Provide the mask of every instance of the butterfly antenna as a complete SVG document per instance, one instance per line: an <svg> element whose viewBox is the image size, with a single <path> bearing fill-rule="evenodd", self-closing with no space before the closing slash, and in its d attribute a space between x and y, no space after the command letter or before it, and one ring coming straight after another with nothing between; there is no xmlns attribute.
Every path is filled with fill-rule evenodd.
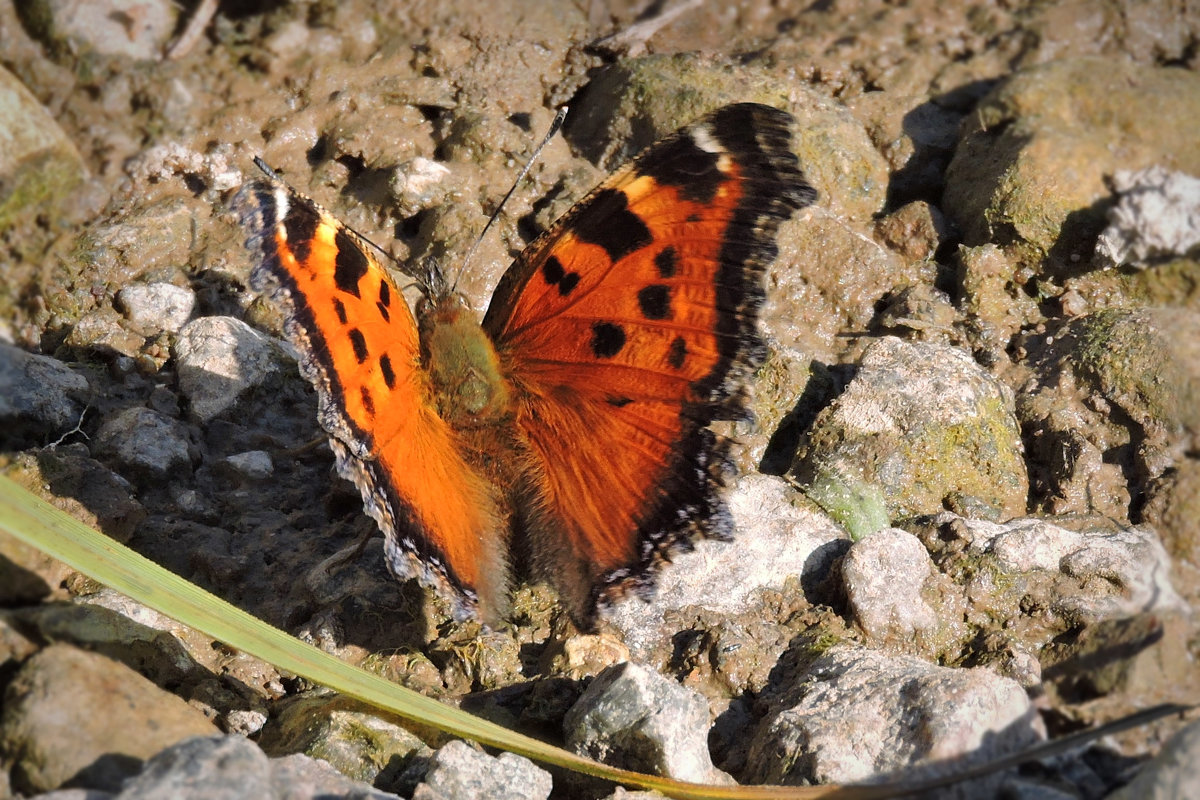
<svg viewBox="0 0 1200 800"><path fill-rule="evenodd" d="M378 253L385 260L393 264L403 272L403 267L396 258L358 231L341 221L341 225ZM272 180L282 184L295 194L305 197L302 193L298 192L289 184L259 156L253 156L253 163Z"/></svg>
<svg viewBox="0 0 1200 800"><path fill-rule="evenodd" d="M486 234L499 215L502 209L537 160L541 153L561 127L569 110L568 106L562 106L556 114L545 136L529 158L509 189L489 218L483 229L469 250L460 267L450 288L451 294L455 290L459 276L463 274L473 255Z"/></svg>

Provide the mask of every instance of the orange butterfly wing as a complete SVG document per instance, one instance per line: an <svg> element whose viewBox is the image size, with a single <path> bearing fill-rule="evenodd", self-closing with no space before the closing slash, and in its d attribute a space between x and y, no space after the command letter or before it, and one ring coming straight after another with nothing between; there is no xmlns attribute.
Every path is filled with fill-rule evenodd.
<svg viewBox="0 0 1200 800"><path fill-rule="evenodd" d="M764 347L756 331L764 271L776 255L775 236L780 222L816 198L790 149L790 114L765 106L742 104L725 107L657 144L617 172L521 254L499 284L483 324L518 395L515 421L530 450L522 520L536 571L554 583L578 620L589 622L599 604L627 589L648 589L656 569L677 548L689 546L690 533L726 536L730 522L717 490L727 469L723 446L706 427L714 420L740 417L745 379L762 360Z"/></svg>
<svg viewBox="0 0 1200 800"><path fill-rule="evenodd" d="M384 532L389 565L399 577L417 576L457 601L457 616L503 607L507 587L507 563L496 531L505 525L491 488L461 454L454 432L438 415L425 370L421 368L417 326L404 298L360 238L312 201L272 178L253 182L240 191L234 203L252 234L247 245L259 250L262 260L251 276L256 289L274 282L285 313L286 334L301 353L301 371L318 388L320 422L330 435L340 473L359 487L370 514Z"/></svg>

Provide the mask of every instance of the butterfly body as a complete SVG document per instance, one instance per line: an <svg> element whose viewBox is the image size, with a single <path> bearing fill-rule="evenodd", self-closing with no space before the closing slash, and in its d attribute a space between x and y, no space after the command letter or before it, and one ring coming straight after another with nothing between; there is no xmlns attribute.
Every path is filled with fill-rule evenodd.
<svg viewBox="0 0 1200 800"><path fill-rule="evenodd" d="M319 391L321 424L330 434L341 473L359 485L368 512L384 532L389 565L398 576L418 576L456 601L457 611L496 621L506 608L511 565L552 583L578 623L588 628L599 606L623 593L649 590L656 570L696 535L727 536L731 528L719 491L728 470L723 445L707 427L713 420L743 417L745 382L764 354L756 328L763 272L775 255L778 224L815 197L790 150L789 115L764 106L741 104L721 109L662 141L608 179L523 252L501 279L481 323L464 299L446 290L442 276L425 282L415 318L366 243L317 205L273 179L245 186L236 202L263 262L251 276L258 287L275 284L288 321L284 330L302 354L301 367Z"/></svg>
<svg viewBox="0 0 1200 800"><path fill-rule="evenodd" d="M425 304L417 311L422 364L429 374L441 416L454 427L461 428L495 424L510 419L513 414L511 393L493 343L480 326L479 321L464 298L456 296Z"/></svg>

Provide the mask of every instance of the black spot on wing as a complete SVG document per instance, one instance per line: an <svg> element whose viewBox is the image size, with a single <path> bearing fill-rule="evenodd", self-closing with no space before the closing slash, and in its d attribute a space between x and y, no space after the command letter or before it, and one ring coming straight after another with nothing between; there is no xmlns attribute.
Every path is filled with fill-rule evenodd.
<svg viewBox="0 0 1200 800"><path fill-rule="evenodd" d="M388 389L394 389L395 385L395 374L389 356L385 353L380 357L379 362L381 373Z"/></svg>
<svg viewBox="0 0 1200 800"><path fill-rule="evenodd" d="M369 354L367 349L365 337L358 328L352 328L348 333L354 352L357 361L361 364L365 362Z"/></svg>
<svg viewBox="0 0 1200 800"><path fill-rule="evenodd" d="M683 135L668 142L653 151L653 157L643 160L639 165L639 172L652 178L660 184L675 187L683 199L697 203L710 203L726 177L718 168L719 154L709 152L698 146L691 135Z"/></svg>
<svg viewBox="0 0 1200 800"><path fill-rule="evenodd" d="M654 263L660 277L665 278L669 278L674 276L676 272L678 264L678 254L673 246L668 245L658 252L654 258Z"/></svg>
<svg viewBox="0 0 1200 800"><path fill-rule="evenodd" d="M549 285L556 285L561 297L569 294L579 282L581 276L576 272L566 273L561 263L557 257L551 255L542 266L543 277Z"/></svg>
<svg viewBox="0 0 1200 800"><path fill-rule="evenodd" d="M386 281L380 281L379 302L380 305L385 308L390 307L391 301L391 297L389 285Z"/></svg>
<svg viewBox="0 0 1200 800"><path fill-rule="evenodd" d="M628 209L626 196L622 191L614 189L603 189L595 193L590 201L576 211L571 229L580 241L597 245L604 249L611 260L616 261L652 242L652 235L640 217Z"/></svg>
<svg viewBox="0 0 1200 800"><path fill-rule="evenodd" d="M363 406L365 411L368 415L373 417L375 414L375 408L372 396L369 390L366 386L362 386L360 393Z"/></svg>
<svg viewBox="0 0 1200 800"><path fill-rule="evenodd" d="M339 290L360 297L359 282L366 274L368 270L368 262L366 257L351 237L344 230L339 230L335 237L335 245L337 249L334 277L335 284Z"/></svg>
<svg viewBox="0 0 1200 800"><path fill-rule="evenodd" d="M654 284L645 287L639 291L637 296L640 310L643 316L648 319L657 320L667 319L671 316L670 299L670 292L669 287L663 284Z"/></svg>
<svg viewBox="0 0 1200 800"><path fill-rule="evenodd" d="M632 399L624 396L606 396L606 402L614 407L621 408L633 402Z"/></svg>
<svg viewBox="0 0 1200 800"><path fill-rule="evenodd" d="M344 325L348 323L348 316L344 305L336 296L333 300L333 306L340 323Z"/></svg>
<svg viewBox="0 0 1200 800"><path fill-rule="evenodd" d="M308 257L311 251L311 242L320 223L320 218L314 209L293 199L293 203L283 221L287 239L287 243L297 261L304 262ZM272 198L272 206L275 204Z"/></svg>
<svg viewBox="0 0 1200 800"><path fill-rule="evenodd" d="M683 365L686 359L687 354L686 341L681 337L676 337L672 342L667 357L667 361L670 366L675 369L680 369Z"/></svg>
<svg viewBox="0 0 1200 800"><path fill-rule="evenodd" d="M592 333L591 348L594 355L600 358L611 358L621 351L626 342L626 334L620 326L606 322L597 322L592 324Z"/></svg>

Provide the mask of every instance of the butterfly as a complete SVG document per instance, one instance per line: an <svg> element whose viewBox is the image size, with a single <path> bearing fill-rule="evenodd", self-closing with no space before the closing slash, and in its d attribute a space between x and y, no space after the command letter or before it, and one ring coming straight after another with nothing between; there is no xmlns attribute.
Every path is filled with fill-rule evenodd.
<svg viewBox="0 0 1200 800"><path fill-rule="evenodd" d="M708 428L713 421L745 418L746 382L766 353L757 326L765 270L776 257L779 224L816 199L790 147L792 116L770 106L745 103L725 106L658 142L613 174L524 249L502 277L481 320L435 266L417 283L422 295L413 313L367 241L272 174L243 186L233 201L260 261L250 275L253 288L271 291L284 310L284 332L300 353L300 368L319 393L319 422L329 435L340 473L359 487L367 512L384 532L387 563L397 578L416 577L451 598L457 618L503 619L514 569L551 583L577 624L590 630L604 607L628 593L647 596L659 569L700 536L729 538L732 525L720 491L730 473L726 444Z"/></svg>

